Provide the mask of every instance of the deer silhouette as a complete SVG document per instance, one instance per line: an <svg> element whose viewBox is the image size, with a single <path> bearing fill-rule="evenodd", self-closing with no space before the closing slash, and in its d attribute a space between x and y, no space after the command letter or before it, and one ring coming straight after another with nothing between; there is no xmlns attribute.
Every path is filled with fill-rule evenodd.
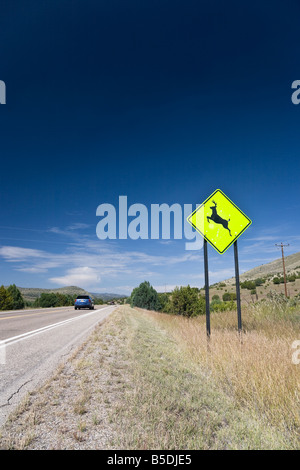
<svg viewBox="0 0 300 470"><path fill-rule="evenodd" d="M210 217L208 215L207 218L208 223L210 220L216 223L216 224L220 224L226 229L229 231L230 236L232 236L231 233L230 229L228 227L228 223L230 220L231 219L226 220L220 217L217 213L217 205L215 201L212 201L214 205L215 206L210 207L210 208L212 211L212 213Z"/></svg>

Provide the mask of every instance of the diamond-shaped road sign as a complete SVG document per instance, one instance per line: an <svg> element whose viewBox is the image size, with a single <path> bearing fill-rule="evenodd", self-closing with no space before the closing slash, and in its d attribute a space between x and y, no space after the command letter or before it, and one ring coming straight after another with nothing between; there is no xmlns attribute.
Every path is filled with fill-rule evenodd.
<svg viewBox="0 0 300 470"><path fill-rule="evenodd" d="M250 219L219 189L218 189L205 200L187 219L190 224L222 255L252 223Z"/></svg>

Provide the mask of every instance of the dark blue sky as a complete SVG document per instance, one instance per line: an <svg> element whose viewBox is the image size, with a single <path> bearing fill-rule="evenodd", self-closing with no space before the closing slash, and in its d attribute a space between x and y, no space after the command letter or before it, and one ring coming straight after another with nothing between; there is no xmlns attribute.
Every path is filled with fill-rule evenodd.
<svg viewBox="0 0 300 470"><path fill-rule="evenodd" d="M0 79L6 82L8 104L0 106L1 168L0 283L49 287L73 283L90 289L128 291L145 278L156 286L183 284L203 285L202 250L186 253L183 241L166 244L149 240L102 242L96 238L96 207L105 202L117 205L119 195L127 195L129 204L139 202L149 207L153 203L199 204L219 187L252 219L253 224L239 240L241 271L281 256L273 244L282 241L291 243L288 253L300 251L299 220L299 138L300 108L291 103L291 83L300 77L299 42L300 4L295 1L252 2L229 1L87 1L0 0ZM232 253L221 256L211 250L211 280L220 280L233 274Z"/></svg>

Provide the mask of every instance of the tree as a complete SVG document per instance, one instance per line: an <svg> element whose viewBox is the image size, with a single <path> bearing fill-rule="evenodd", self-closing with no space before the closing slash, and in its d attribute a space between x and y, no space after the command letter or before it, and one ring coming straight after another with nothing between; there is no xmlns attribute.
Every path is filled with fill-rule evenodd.
<svg viewBox="0 0 300 470"><path fill-rule="evenodd" d="M7 291L3 285L0 288L0 310L9 310L13 308L13 299L9 292L7 292Z"/></svg>
<svg viewBox="0 0 300 470"><path fill-rule="evenodd" d="M169 302L169 295L166 293L158 293L158 297L160 305L160 311L164 312L167 308L167 306Z"/></svg>
<svg viewBox="0 0 300 470"><path fill-rule="evenodd" d="M131 296L131 307L136 307L143 308L149 310L154 310L158 311L161 307L160 304L157 291L152 287L147 280L139 285L139 287L133 289Z"/></svg>
<svg viewBox="0 0 300 470"><path fill-rule="evenodd" d="M36 306L38 306L44 308L53 307L57 306L58 301L57 297L55 293L42 293L40 297L41 298L36 299Z"/></svg>
<svg viewBox="0 0 300 470"><path fill-rule="evenodd" d="M12 309L22 309L25 307L25 303L21 293L19 289L17 288L15 284L14 284L12 285L11 285L7 288L7 292L10 294L13 300L12 305Z"/></svg>
<svg viewBox="0 0 300 470"><path fill-rule="evenodd" d="M173 290L168 308L168 312L180 315L191 317L197 316L205 313L205 300L202 296L198 294L196 290L192 288L188 285L189 286L177 288L177 287Z"/></svg>

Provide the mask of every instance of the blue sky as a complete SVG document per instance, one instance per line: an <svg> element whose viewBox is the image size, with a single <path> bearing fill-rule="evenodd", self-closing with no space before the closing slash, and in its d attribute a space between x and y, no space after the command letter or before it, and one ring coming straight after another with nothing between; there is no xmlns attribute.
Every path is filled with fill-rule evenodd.
<svg viewBox="0 0 300 470"><path fill-rule="evenodd" d="M251 2L229 1L112 1L1 0L0 5L0 80L5 81L7 90L6 105L0 105L1 169L0 284L48 288L77 285L95 292L115 292L128 294L140 282L147 280L160 291L187 284L203 287L203 250L185 251L185 240L99 240L96 235L96 208L104 202L118 206L119 195L127 195L129 205L140 202L150 209L151 204L200 204L218 187L252 219L252 225L239 239L240 272L280 257L276 243L290 243L286 255L300 251L299 140L300 107L291 103L292 82L300 78L299 41L299 3L295 1ZM222 256L209 246L210 281L215 282L234 275L233 247Z"/></svg>

